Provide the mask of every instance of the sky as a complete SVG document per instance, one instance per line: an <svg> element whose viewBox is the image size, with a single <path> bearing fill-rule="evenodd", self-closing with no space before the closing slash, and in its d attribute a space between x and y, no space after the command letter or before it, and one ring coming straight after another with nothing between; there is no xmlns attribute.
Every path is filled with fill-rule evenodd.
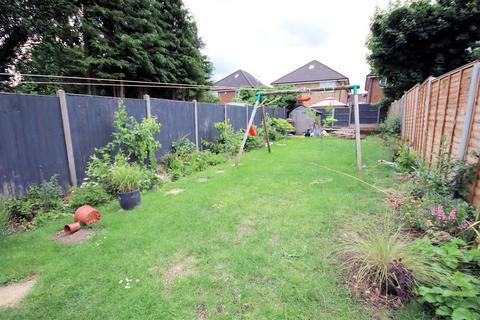
<svg viewBox="0 0 480 320"><path fill-rule="evenodd" d="M184 4L190 11L197 24L200 36L205 44L203 51L214 65L212 80L218 80L239 69L249 72L265 84L269 84L275 80L313 60L317 60L348 77L351 84L358 84L364 89L365 77L370 71L366 61L367 51L365 44L369 30L369 24L376 7L385 8L388 4L388 0L269 0L184 0Z"/></svg>

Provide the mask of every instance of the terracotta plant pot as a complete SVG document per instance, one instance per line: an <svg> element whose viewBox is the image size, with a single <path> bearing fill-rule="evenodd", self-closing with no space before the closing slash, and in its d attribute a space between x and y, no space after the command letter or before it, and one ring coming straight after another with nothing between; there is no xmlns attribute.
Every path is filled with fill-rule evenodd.
<svg viewBox="0 0 480 320"><path fill-rule="evenodd" d="M74 221L76 222L80 222L84 224L92 224L97 222L101 217L100 213L94 208L88 205L86 205L79 207L75 212L74 217Z"/></svg>
<svg viewBox="0 0 480 320"><path fill-rule="evenodd" d="M67 224L64 227L64 233L67 234L72 234L80 230L81 226L79 222L75 222L77 223Z"/></svg>

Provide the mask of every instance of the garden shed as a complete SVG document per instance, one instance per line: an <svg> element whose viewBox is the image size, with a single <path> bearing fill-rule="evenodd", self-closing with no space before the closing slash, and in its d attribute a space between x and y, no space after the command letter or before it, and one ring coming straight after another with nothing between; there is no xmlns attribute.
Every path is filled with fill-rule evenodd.
<svg viewBox="0 0 480 320"><path fill-rule="evenodd" d="M314 125L314 120L309 112L310 107L300 106L290 112L289 118L293 120L293 124L295 129L295 133L298 135L304 134L308 129L313 129ZM321 116L321 111L315 110L317 112L317 116Z"/></svg>

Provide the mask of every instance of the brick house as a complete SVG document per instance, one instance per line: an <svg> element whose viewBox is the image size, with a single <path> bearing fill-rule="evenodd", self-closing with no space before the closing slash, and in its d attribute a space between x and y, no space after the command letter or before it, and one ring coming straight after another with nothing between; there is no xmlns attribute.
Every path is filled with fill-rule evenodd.
<svg viewBox="0 0 480 320"><path fill-rule="evenodd" d="M225 87L225 89L219 89L213 90L218 93L219 101L222 105L233 101L234 98L238 96L239 90L242 87L249 87L254 88L264 86L261 82L249 73L243 70L238 70L213 84L216 87Z"/></svg>
<svg viewBox="0 0 480 320"><path fill-rule="evenodd" d="M381 79L380 79L373 74L371 73L366 76L365 89L367 92L367 97L366 102L369 104L375 104L381 101L385 98L381 87Z"/></svg>
<svg viewBox="0 0 480 320"><path fill-rule="evenodd" d="M326 88L330 87L347 86L349 85L349 80L347 77L316 60L313 60L305 65L285 75L271 83L273 85L292 85L295 89L304 88ZM309 94L303 94L304 97L310 96L311 100L304 103L305 107L319 102L328 98L332 98L346 104L348 96L348 90L338 90L340 91L317 92L313 92Z"/></svg>

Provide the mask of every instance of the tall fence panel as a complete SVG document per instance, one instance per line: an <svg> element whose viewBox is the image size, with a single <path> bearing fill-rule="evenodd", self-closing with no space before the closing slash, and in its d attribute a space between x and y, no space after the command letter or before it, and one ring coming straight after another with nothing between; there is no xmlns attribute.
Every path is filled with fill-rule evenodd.
<svg viewBox="0 0 480 320"><path fill-rule="evenodd" d="M451 158L464 159L468 161L474 161L474 157L471 155L472 151L480 152L480 95L479 84L480 62L476 61L449 72L436 78L431 77L421 84L416 85L390 106L389 116L400 116L402 121L402 139L410 145L421 156L430 164L434 164L438 154L443 150L447 151ZM472 188L470 200L475 206L480 206L480 176L477 172L476 182Z"/></svg>
<svg viewBox="0 0 480 320"><path fill-rule="evenodd" d="M177 101L151 98L151 115L157 118L161 125L160 133L158 134L157 139L161 143L161 148L158 153L157 156L163 155L170 150L172 142L183 137L186 137L195 143L195 129L194 106L194 102Z"/></svg>
<svg viewBox="0 0 480 320"><path fill-rule="evenodd" d="M225 109L224 105L219 105L208 103L198 103L198 123L199 141L206 140L210 141L214 139L219 133L213 128L213 124L219 122L223 122L225 119Z"/></svg>
<svg viewBox="0 0 480 320"><path fill-rule="evenodd" d="M247 125L247 110L245 106L233 105L226 104L227 112L227 117L232 125L233 129L237 131L243 129L245 129Z"/></svg>
<svg viewBox="0 0 480 320"><path fill-rule="evenodd" d="M6 196L24 193L32 183L39 183L55 175L62 186L67 187L70 183L59 101L57 97L8 94L0 94L0 179L1 193Z"/></svg>

